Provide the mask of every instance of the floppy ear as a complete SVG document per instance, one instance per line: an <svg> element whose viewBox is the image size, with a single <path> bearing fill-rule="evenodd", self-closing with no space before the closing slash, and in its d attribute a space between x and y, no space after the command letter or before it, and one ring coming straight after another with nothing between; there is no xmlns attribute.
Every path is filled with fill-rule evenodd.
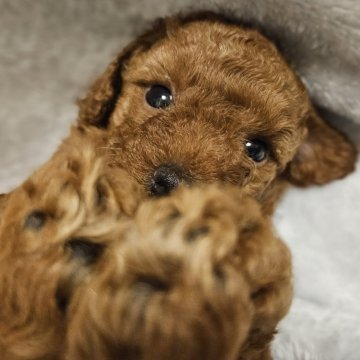
<svg viewBox="0 0 360 360"><path fill-rule="evenodd" d="M0 194L0 214L2 213L5 208L7 202L8 196L8 194Z"/></svg>
<svg viewBox="0 0 360 360"><path fill-rule="evenodd" d="M150 49L153 44L166 36L167 30L167 19L158 19L149 30L145 32L127 46L110 64L102 75L92 85L84 98L78 101L79 109L78 123L84 125L91 125L103 128L108 128L110 117L114 109L121 92L122 80L122 72L128 61L134 54Z"/></svg>
<svg viewBox="0 0 360 360"><path fill-rule="evenodd" d="M321 185L331 181L342 178L354 170L357 154L356 148L345 135L325 122L314 110L307 120L308 132L307 138L300 146L294 158L289 164L287 170L288 181L298 186Z"/></svg>
<svg viewBox="0 0 360 360"><path fill-rule="evenodd" d="M121 76L122 60L121 56L117 56L110 64L100 78L95 81L90 88L84 98L78 101L79 109L78 123L85 125L93 125L99 127L105 128L108 126L109 118L115 106L116 101L120 93L121 85Z"/></svg>

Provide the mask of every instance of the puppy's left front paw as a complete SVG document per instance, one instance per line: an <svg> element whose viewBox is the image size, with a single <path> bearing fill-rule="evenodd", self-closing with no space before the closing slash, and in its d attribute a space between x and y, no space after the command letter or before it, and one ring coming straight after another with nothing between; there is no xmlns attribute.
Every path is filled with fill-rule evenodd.
<svg viewBox="0 0 360 360"><path fill-rule="evenodd" d="M235 254L239 239L239 232L250 226L251 215L246 216L242 205L236 203L230 194L213 187L180 191L171 197L145 203L140 208L134 223L130 223L117 240L109 245L98 273L91 283L79 292L73 306L74 315L69 336L69 359L141 359L235 359L249 331L254 311L251 298L251 292L246 275L239 268ZM241 216L239 208L243 214L243 221L237 221Z"/></svg>

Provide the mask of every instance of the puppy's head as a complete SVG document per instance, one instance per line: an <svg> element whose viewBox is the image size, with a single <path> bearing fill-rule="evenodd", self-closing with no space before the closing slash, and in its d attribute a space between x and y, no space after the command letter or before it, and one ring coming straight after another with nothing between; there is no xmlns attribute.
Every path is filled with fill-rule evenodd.
<svg viewBox="0 0 360 360"><path fill-rule="evenodd" d="M102 127L108 134L108 149L110 162L125 168L153 195L164 195L181 183L224 181L240 185L265 203L273 203L282 185L288 182L301 186L326 183L344 176L353 170L356 154L355 149L345 136L329 126L317 115L308 98L305 88L284 60L274 45L257 31L216 14L201 13L189 16L178 16L158 21L151 30L142 35L119 55L90 90L86 98L80 102L79 122L83 125Z"/></svg>

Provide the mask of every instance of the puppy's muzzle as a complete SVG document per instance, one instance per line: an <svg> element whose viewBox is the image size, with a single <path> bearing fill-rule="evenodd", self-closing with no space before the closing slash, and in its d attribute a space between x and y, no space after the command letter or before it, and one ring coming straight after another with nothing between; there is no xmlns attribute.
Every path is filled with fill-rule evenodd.
<svg viewBox="0 0 360 360"><path fill-rule="evenodd" d="M167 195L179 185L184 179L183 171L180 167L174 164L163 164L156 168L153 174L151 179L150 190L151 195L156 196L163 196Z"/></svg>

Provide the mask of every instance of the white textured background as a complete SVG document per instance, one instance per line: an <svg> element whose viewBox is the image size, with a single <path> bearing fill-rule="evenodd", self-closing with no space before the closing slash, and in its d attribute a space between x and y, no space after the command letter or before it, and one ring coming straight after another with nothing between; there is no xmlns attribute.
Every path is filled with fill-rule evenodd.
<svg viewBox="0 0 360 360"><path fill-rule="evenodd" d="M146 21L190 5L193 1L157 0L98 0L0 0L0 192L6 192L23 180L50 156L76 116L75 98L83 94L88 84L102 70L112 57ZM327 186L305 190L293 189L285 197L276 215L276 222L280 233L292 250L294 259L296 294L291 313L283 323L274 348L275 358L281 360L360 360L360 169L352 176ZM360 0L320 0L308 1L286 0L250 1L230 1L235 8L260 19L281 36L287 45L291 59L309 87L314 98L324 107L341 116L332 117L337 126L347 131L356 143L360 145L360 116Z"/></svg>

